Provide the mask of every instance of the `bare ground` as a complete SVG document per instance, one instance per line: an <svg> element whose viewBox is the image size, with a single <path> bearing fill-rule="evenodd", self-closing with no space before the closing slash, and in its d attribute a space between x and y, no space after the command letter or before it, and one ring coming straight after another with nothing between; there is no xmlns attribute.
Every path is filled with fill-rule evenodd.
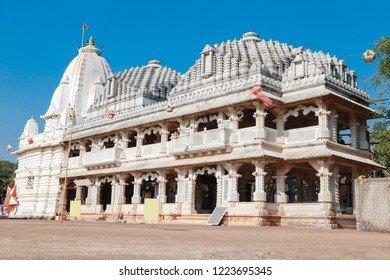
<svg viewBox="0 0 390 280"><path fill-rule="evenodd" d="M0 236L1 259L48 260L46 259L89 260L161 260L166 259L170 260L245 259L271 259L280 260L289 259L358 260L377 260L381 259L390 260L390 233L364 232L353 230L334 230L299 228L273 227L252 227L181 225L164 224L160 225L112 223L106 222L88 222L66 221L62 222L42 220L11 220L1 219L0 224Z"/></svg>

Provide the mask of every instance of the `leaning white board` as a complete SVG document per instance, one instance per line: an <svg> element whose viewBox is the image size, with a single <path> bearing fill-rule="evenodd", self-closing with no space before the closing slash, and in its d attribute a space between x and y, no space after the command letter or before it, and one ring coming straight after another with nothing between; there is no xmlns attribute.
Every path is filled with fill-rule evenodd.
<svg viewBox="0 0 390 280"><path fill-rule="evenodd" d="M227 207L216 207L213 212L209 219L208 223L206 224L211 225L219 225L219 224L223 217L227 209Z"/></svg>

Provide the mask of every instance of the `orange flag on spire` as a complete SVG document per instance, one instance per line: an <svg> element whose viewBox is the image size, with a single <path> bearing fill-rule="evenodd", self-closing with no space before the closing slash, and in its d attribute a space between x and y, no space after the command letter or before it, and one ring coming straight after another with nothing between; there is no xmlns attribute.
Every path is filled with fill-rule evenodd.
<svg viewBox="0 0 390 280"><path fill-rule="evenodd" d="M84 29L88 29L88 28L87 24L83 23L82 28Z"/></svg>

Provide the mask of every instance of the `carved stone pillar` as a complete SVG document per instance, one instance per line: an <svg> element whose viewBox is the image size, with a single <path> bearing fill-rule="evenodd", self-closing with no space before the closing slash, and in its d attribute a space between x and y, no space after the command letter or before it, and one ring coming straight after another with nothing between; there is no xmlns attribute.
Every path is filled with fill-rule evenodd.
<svg viewBox="0 0 390 280"><path fill-rule="evenodd" d="M319 110L317 114L318 118L319 129L319 133L318 138L321 139L328 139L330 138L329 133L328 120L328 116L330 113L327 109L326 104L320 101L321 102L317 102L317 107L318 105Z"/></svg>
<svg viewBox="0 0 390 280"><path fill-rule="evenodd" d="M354 112L353 111L350 115L350 123L351 141L351 147L356 148L357 150L358 146L358 126L359 124L357 123L356 116Z"/></svg>
<svg viewBox="0 0 390 280"><path fill-rule="evenodd" d="M95 206L99 205L100 203L100 193L101 185L99 181L100 180L96 180L93 188L93 192L92 205Z"/></svg>
<svg viewBox="0 0 390 280"><path fill-rule="evenodd" d="M87 186L87 190L86 205L93 205L93 201L96 188L95 185L95 180L90 179L91 183L91 185ZM95 203L94 205L96 205Z"/></svg>
<svg viewBox="0 0 390 280"><path fill-rule="evenodd" d="M143 134L140 130L137 130L137 136L135 137L137 141L136 142L136 155L134 156L138 157L141 157L142 155L142 149L144 136L144 132Z"/></svg>
<svg viewBox="0 0 390 280"><path fill-rule="evenodd" d="M141 187L142 181L140 177L141 177L141 174L137 173L135 173L134 176L134 180L133 184L134 186L134 190L132 200L132 204L140 204L141 202Z"/></svg>
<svg viewBox="0 0 390 280"><path fill-rule="evenodd" d="M79 165L82 165L84 156L86 152L86 145L85 143L81 143L80 146L80 152L79 161Z"/></svg>
<svg viewBox="0 0 390 280"><path fill-rule="evenodd" d="M164 153L163 154L167 153L168 150L167 145L168 138L169 132L166 126L162 124L160 124L160 125L162 129L160 133L161 133L161 149L160 153Z"/></svg>
<svg viewBox="0 0 390 280"><path fill-rule="evenodd" d="M273 121L276 122L277 136L277 143L279 144L283 144L285 143L284 132L285 123L287 119L284 117L284 113L282 110L278 110L280 111L277 111L277 119Z"/></svg>
<svg viewBox="0 0 390 280"><path fill-rule="evenodd" d="M217 183L217 200L216 205L219 206L222 204L222 167L219 163L217 166L217 170L215 175Z"/></svg>
<svg viewBox="0 0 390 280"><path fill-rule="evenodd" d="M264 110L264 106L263 106L257 102L253 102L252 104L256 107L256 111L253 116L256 120L255 139L261 140L265 140L266 139L265 122L265 118L267 115Z"/></svg>
<svg viewBox="0 0 390 280"><path fill-rule="evenodd" d="M115 209L118 209L118 199L119 191L118 193L119 185L118 180L114 179L113 179L111 183L111 200L110 202L111 210L113 213Z"/></svg>
<svg viewBox="0 0 390 280"><path fill-rule="evenodd" d="M122 205L125 204L126 200L125 194L125 190L127 183L126 184L125 176L118 176L117 174L118 181L119 179L118 186L117 197L117 201L118 205Z"/></svg>
<svg viewBox="0 0 390 280"><path fill-rule="evenodd" d="M191 213L196 213L195 206L195 195L196 183L197 175L193 172L192 168L190 168L189 173L189 180L188 195L187 202L188 202Z"/></svg>
<svg viewBox="0 0 390 280"><path fill-rule="evenodd" d="M76 186L76 192L75 201L81 201L81 193L82 187L80 186Z"/></svg>
<svg viewBox="0 0 390 280"><path fill-rule="evenodd" d="M237 144L238 142L238 134L239 122L240 118L237 115L237 110L232 107L228 107L228 112L229 120L231 121L231 125L232 131L230 137L230 142L233 144Z"/></svg>
<svg viewBox="0 0 390 280"><path fill-rule="evenodd" d="M159 171L159 176L157 180L157 181L159 185L159 192L158 197L157 197L160 203L166 203L167 196L166 195L166 183L168 182L166 179L166 174L167 173Z"/></svg>
<svg viewBox="0 0 390 280"><path fill-rule="evenodd" d="M286 203L287 201L287 196L285 193L285 178L288 177L284 175L291 169L292 165L284 165L286 166L279 167L277 168L276 183L277 187L277 191L275 195L275 201L278 203Z"/></svg>
<svg viewBox="0 0 390 280"><path fill-rule="evenodd" d="M331 186L330 190L332 194L333 206L333 208L335 212L339 212L341 211L340 206L339 185L339 181L340 177L339 172L339 165L337 164L335 164L332 171L331 182Z"/></svg>
<svg viewBox="0 0 390 280"><path fill-rule="evenodd" d="M237 190L238 186L238 178L242 176L241 175L237 173L238 169L238 165L229 163L224 165L224 168L228 171L229 175L228 184L228 190L227 201L231 202L235 202L239 201L239 194ZM222 186L221 189L222 191Z"/></svg>
<svg viewBox="0 0 390 280"><path fill-rule="evenodd" d="M265 163L257 161L252 162L255 166L255 171L252 176L255 176L255 190L253 194L253 201L265 202L266 200L266 195L264 187L264 177L268 173L264 172Z"/></svg>
<svg viewBox="0 0 390 280"><path fill-rule="evenodd" d="M127 133L123 133L121 134L122 144L122 151L120 157L122 159L126 159L127 155L126 152L128 145L129 141L130 141L128 137Z"/></svg>
<svg viewBox="0 0 390 280"><path fill-rule="evenodd" d="M318 161L311 161L309 162L313 167L315 169L318 171L317 175L320 179L320 191L318 195L318 202L328 203L332 203L332 196L330 190L330 179L332 175L333 174L329 171L330 167L333 163L333 162L321 160L316 160Z"/></svg>
<svg viewBox="0 0 390 280"><path fill-rule="evenodd" d="M178 174L178 178L176 179L177 183L177 193L175 196L175 202L177 203L181 203L185 202L187 197L186 192L186 184L188 180L188 178L186 178L188 172L184 169L175 169L175 170Z"/></svg>
<svg viewBox="0 0 390 280"><path fill-rule="evenodd" d="M337 124L338 114L337 116L337 111L334 109L333 108L331 115L331 121L330 119L331 126L330 124L331 129L330 133L331 139L331 141L336 142L338 142Z"/></svg>

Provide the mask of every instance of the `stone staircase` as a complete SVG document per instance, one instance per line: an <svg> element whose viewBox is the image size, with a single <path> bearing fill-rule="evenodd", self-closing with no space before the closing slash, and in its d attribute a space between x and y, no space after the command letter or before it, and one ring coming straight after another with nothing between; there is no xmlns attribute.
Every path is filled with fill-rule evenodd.
<svg viewBox="0 0 390 280"><path fill-rule="evenodd" d="M355 230L357 229L356 224L356 216L352 214L337 214L336 219L336 223L339 229L350 229Z"/></svg>
<svg viewBox="0 0 390 280"><path fill-rule="evenodd" d="M190 224L203 225L207 225L207 223L211 215L212 214L189 214L185 215L178 216L174 219L172 220L172 224Z"/></svg>

